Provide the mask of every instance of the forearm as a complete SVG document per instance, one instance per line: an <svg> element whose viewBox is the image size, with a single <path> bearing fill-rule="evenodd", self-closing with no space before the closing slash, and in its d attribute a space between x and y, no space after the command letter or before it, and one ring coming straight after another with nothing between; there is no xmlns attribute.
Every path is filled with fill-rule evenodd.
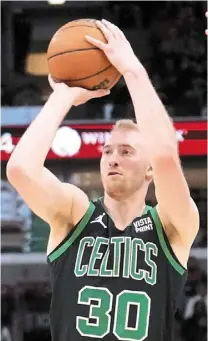
<svg viewBox="0 0 208 341"><path fill-rule="evenodd" d="M62 96L59 92L53 92L44 106L40 112L32 123L26 131L16 147L9 161L8 165L20 166L24 170L32 171L34 173L40 171L44 164L47 155L49 151L51 146L57 130L62 121L71 107L73 103L73 98L70 102L70 99L66 100Z"/></svg>
<svg viewBox="0 0 208 341"><path fill-rule="evenodd" d="M136 70L125 73L124 77L133 102L136 118L142 138L144 138L144 142L151 161L153 161L155 157L162 155L168 152L177 153L177 143L175 131L168 115L147 74L147 73L143 67L138 67Z"/></svg>

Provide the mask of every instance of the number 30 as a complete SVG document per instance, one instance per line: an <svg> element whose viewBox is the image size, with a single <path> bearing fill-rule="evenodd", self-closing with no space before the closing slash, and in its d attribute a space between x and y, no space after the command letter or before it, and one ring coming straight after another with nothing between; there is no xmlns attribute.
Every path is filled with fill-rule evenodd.
<svg viewBox="0 0 208 341"><path fill-rule="evenodd" d="M124 290L116 296L115 313L113 324L113 334L120 340L143 341L148 335L148 331L150 311L150 305L151 301L149 296L145 292ZM78 304L90 305L88 318L85 317L77 316L76 323L76 328L82 336L86 336L94 338L102 338L110 332L111 317L110 313L112 309L113 297L112 293L107 288L86 286L79 292ZM129 317L129 312L131 304L137 306L137 310L136 323L135 327L128 327ZM97 304L91 303L92 300L97 302Z"/></svg>

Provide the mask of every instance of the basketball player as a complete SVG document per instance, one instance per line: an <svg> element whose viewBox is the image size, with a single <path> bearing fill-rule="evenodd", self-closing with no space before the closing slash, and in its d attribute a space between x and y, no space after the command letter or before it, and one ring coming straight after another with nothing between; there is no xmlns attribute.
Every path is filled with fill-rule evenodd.
<svg viewBox="0 0 208 341"><path fill-rule="evenodd" d="M93 92L77 88L69 88L64 84L55 83L49 78L50 83L54 91L39 114L27 130L10 158L7 168L8 179L36 214L51 225L48 247L48 262L51 270L52 298L50 314L52 341L61 341L102 340L109 341L125 340L140 341L172 341L173 318L186 277L186 270L190 249L199 227L199 218L197 209L191 197L180 163L175 131L165 109L155 91L144 68L136 57L129 43L122 32L116 26L104 20L97 23L107 40L106 44L89 37L85 39L104 51L109 60L124 77L133 102L137 123L127 120L118 121L113 128L111 136L104 148L101 160L101 174L104 190L104 197L95 202L90 202L86 194L78 188L70 184L62 183L43 166L57 129L72 105L79 105L93 97L105 95L109 92L100 90ZM149 207L144 203L149 184L153 179L158 203L156 207Z"/></svg>

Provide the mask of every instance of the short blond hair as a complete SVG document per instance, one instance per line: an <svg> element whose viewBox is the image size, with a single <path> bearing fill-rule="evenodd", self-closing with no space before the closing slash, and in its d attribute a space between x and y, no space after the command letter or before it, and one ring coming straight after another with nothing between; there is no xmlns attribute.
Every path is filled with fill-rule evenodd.
<svg viewBox="0 0 208 341"><path fill-rule="evenodd" d="M112 132L120 130L133 130L139 132L139 128L138 126L133 120L129 119L123 119L116 121L117 122L113 125L112 129Z"/></svg>

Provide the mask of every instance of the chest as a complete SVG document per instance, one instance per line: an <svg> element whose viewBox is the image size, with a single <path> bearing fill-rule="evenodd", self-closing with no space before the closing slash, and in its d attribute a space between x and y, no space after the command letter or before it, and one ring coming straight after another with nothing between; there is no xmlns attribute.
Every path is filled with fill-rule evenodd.
<svg viewBox="0 0 208 341"><path fill-rule="evenodd" d="M149 283L156 283L158 248L156 244L150 241L146 242L140 238L136 238L126 235L108 237L100 236L95 237L90 235L84 237L79 241L74 270L76 277L90 276L97 277L110 277L131 278L135 280L141 280L143 279Z"/></svg>
<svg viewBox="0 0 208 341"><path fill-rule="evenodd" d="M130 224L126 226L123 222L119 221L114 222L106 213L102 213L95 218L90 221L88 230L90 234L94 235L113 236L121 236L121 235L133 237L141 237L141 239L149 239L144 236L148 236L148 231L152 236L154 233L154 223L151 216L147 215L140 217L135 218Z"/></svg>

